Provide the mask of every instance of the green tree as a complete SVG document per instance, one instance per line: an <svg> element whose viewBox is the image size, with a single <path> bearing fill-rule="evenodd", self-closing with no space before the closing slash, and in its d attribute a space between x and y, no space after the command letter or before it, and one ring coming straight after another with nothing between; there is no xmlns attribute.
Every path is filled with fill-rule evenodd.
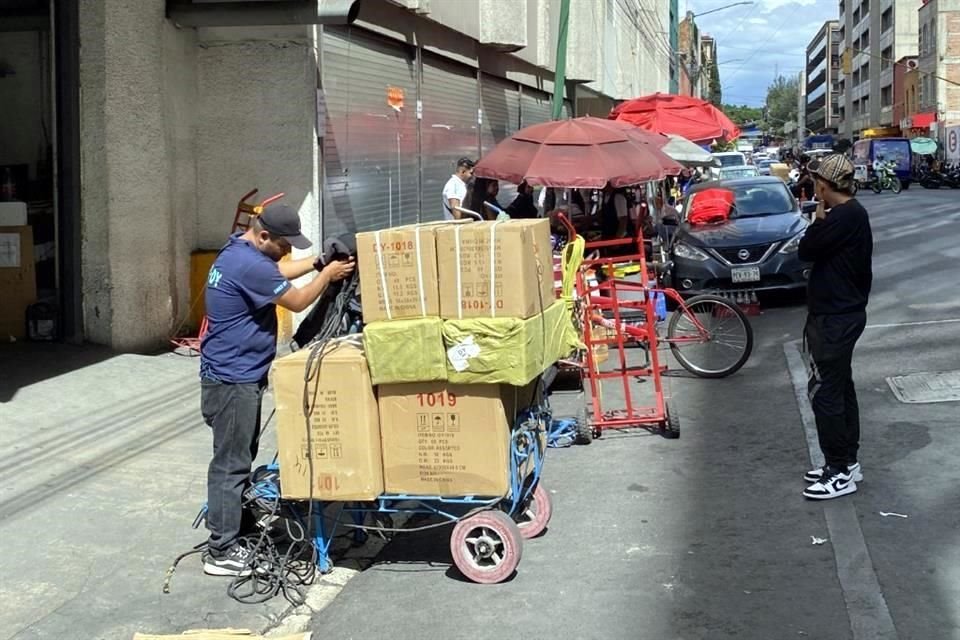
<svg viewBox="0 0 960 640"><path fill-rule="evenodd" d="M796 122L799 90L798 79L794 77L788 78L780 75L768 86L766 101L766 115L771 133L784 134L784 125L788 122Z"/></svg>
<svg viewBox="0 0 960 640"><path fill-rule="evenodd" d="M721 109L735 124L740 125L751 123L756 123L762 120L763 114L762 108L756 107L750 107L746 105L723 105Z"/></svg>
<svg viewBox="0 0 960 640"><path fill-rule="evenodd" d="M716 107L722 109L722 91L717 63L712 61L709 68L709 89L710 102Z"/></svg>

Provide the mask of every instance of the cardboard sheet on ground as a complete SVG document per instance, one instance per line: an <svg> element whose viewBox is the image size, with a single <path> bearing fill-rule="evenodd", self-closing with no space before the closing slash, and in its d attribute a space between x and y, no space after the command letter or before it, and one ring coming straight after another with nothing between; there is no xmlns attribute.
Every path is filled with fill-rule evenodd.
<svg viewBox="0 0 960 640"><path fill-rule="evenodd" d="M370 323L364 327L363 337L372 383L376 385L418 382L447 381L446 355L444 351L442 332L442 319L435 317L428 317Z"/></svg>
<svg viewBox="0 0 960 640"><path fill-rule="evenodd" d="M515 318L477 318L443 321L444 349L446 353L447 379L452 383L462 384L493 383L525 386L548 367L578 348L580 342L564 302L556 301L542 313L526 320Z"/></svg>
<svg viewBox="0 0 960 640"><path fill-rule="evenodd" d="M264 636L257 634L245 629L222 629L220 630L189 630L181 634L169 635L160 635L136 633L132 640L167 640L176 639L199 640L266 640ZM303 632L284 636L271 638L271 640L311 640L312 632Z"/></svg>

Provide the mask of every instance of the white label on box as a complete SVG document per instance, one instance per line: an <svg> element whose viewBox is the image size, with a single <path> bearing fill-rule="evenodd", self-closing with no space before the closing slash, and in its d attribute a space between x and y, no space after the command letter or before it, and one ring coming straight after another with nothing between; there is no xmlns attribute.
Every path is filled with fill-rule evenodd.
<svg viewBox="0 0 960 640"><path fill-rule="evenodd" d="M474 336L469 336L462 341L456 344L447 351L448 358L451 364L457 372L463 372L469 367L469 359L477 356L480 352L480 347L474 343Z"/></svg>
<svg viewBox="0 0 960 640"><path fill-rule="evenodd" d="M20 234L16 233L0 233L0 268L20 268Z"/></svg>

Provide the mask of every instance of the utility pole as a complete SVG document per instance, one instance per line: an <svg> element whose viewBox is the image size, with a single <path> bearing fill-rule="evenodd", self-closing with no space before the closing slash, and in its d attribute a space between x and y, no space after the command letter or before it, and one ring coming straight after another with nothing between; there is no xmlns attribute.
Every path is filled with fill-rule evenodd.
<svg viewBox="0 0 960 640"><path fill-rule="evenodd" d="M552 120L559 120L562 113L566 72L565 72L569 22L570 0L561 0L559 22L553 96L552 109Z"/></svg>

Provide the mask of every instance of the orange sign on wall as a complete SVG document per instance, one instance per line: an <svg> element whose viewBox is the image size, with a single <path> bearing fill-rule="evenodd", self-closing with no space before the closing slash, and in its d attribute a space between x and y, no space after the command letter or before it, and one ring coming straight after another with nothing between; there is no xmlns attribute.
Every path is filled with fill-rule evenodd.
<svg viewBox="0 0 960 640"><path fill-rule="evenodd" d="M388 86L387 89L387 104L391 107L397 110L401 110L404 105L405 94L403 88Z"/></svg>

